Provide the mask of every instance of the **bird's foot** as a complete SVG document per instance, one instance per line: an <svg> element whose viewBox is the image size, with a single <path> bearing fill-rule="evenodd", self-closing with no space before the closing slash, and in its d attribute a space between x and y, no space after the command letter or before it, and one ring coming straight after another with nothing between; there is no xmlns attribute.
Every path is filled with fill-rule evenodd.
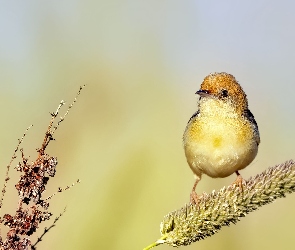
<svg viewBox="0 0 295 250"><path fill-rule="evenodd" d="M190 203L194 205L197 205L199 202L199 198L197 194L193 189L190 195Z"/></svg>
<svg viewBox="0 0 295 250"><path fill-rule="evenodd" d="M237 176L236 180L232 183L232 186L238 186L241 192L243 191L243 182L244 180L241 175L237 172Z"/></svg>
<svg viewBox="0 0 295 250"><path fill-rule="evenodd" d="M190 195L190 203L194 205L197 205L199 202L199 198L196 192L195 191L197 185L201 178L201 177L196 175L196 177L195 175L196 179Z"/></svg>

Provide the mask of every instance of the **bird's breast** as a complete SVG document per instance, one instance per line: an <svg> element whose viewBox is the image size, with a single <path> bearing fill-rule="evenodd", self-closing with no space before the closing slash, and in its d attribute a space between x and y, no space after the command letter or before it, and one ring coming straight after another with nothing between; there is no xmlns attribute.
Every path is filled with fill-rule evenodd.
<svg viewBox="0 0 295 250"><path fill-rule="evenodd" d="M184 134L184 147L187 160L192 170L198 175L204 173L212 177L225 177L230 175L236 171L246 167L255 157L257 153L257 145L253 135L253 128L249 122L241 117L237 116L227 116L223 114L219 115L215 113L214 115L201 115L190 121Z"/></svg>

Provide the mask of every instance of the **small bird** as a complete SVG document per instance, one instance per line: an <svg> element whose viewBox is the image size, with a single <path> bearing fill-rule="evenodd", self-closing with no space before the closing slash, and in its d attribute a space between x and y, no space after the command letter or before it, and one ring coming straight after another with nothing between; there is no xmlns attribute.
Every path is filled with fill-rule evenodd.
<svg viewBox="0 0 295 250"><path fill-rule="evenodd" d="M198 198L195 189L203 173L214 178L221 178L229 176L236 172L237 177L234 183L242 188L242 184L243 180L238 171L249 165L257 155L260 138L258 127L253 115L248 108L248 103L246 95L241 87L234 77L230 74L223 72L221 73L214 73L207 75L201 85L201 89L195 93L200 96L198 105L198 109L189 120L183 136L183 145L187 161L196 178L190 197L192 204L198 204Z"/></svg>

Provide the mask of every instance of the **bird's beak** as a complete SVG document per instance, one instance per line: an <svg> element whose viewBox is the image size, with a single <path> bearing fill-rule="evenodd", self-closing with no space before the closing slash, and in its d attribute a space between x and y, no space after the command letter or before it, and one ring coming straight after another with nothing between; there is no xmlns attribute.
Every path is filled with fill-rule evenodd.
<svg viewBox="0 0 295 250"><path fill-rule="evenodd" d="M201 90L203 89L199 90L194 94L197 94L201 96L202 97L210 97L211 96L209 92L210 91L205 90Z"/></svg>

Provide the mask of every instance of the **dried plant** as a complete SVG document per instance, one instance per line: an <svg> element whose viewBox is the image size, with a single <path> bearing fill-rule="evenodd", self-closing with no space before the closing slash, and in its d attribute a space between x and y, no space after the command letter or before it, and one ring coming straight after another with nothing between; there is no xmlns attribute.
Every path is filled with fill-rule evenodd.
<svg viewBox="0 0 295 250"><path fill-rule="evenodd" d="M53 214L48 210L51 198L58 192L61 192L70 188L68 185L66 188L58 188L57 192L46 198L43 198L43 194L46 189L49 179L54 177L56 172L56 167L58 163L57 158L46 153L46 148L53 139L53 136L60 124L66 117L76 101L84 86L79 88L79 90L74 100L65 113L55 124L55 121L61 109L65 102L61 101L57 109L54 113L51 113L51 119L43 140L41 147L37 150L38 154L36 160L29 162L29 159L25 157L24 150L20 147L28 130L31 126L27 129L23 136L19 141L12 157L7 167L5 180L0 199L0 212L3 205L5 193L8 185L10 169L13 161L17 158L17 153L21 152L21 160L15 168L20 174L19 180L16 184L15 187L18 193L18 199L16 211L12 213L0 217L0 224L8 227L8 231L5 238L2 235L0 226L0 250L21 250L36 249L36 245L41 241L43 237L56 223L63 213L62 213L57 217L49 228L45 228L43 234L37 239L36 243L32 244L30 236L35 233L41 223L50 219Z"/></svg>
<svg viewBox="0 0 295 250"><path fill-rule="evenodd" d="M251 178L243 183L243 191L235 185L228 186L223 188L217 192L213 191L210 195L205 193L200 197L198 205L188 204L181 208L166 215L160 225L161 238L144 249L146 250L164 243L175 247L187 245L213 235L219 231L222 227L237 223L241 217L245 217L248 213L256 210L263 205L269 204L276 199L283 197L287 194L295 191L295 162L291 160L282 164L272 167L265 171Z"/></svg>

